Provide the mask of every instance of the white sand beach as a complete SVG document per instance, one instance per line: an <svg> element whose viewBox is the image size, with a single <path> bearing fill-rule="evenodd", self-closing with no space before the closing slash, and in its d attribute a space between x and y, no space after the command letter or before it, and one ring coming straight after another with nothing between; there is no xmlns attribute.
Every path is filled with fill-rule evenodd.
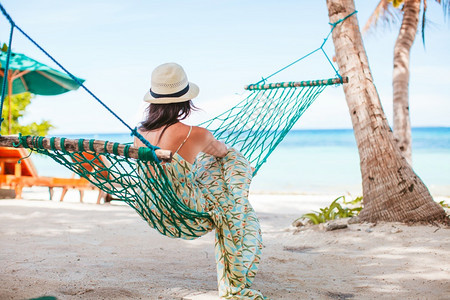
<svg viewBox="0 0 450 300"><path fill-rule="evenodd" d="M96 194L87 194L85 203L79 203L75 192L67 196L68 201L62 202L45 200L47 191L37 188L24 191L24 200L0 200L0 299L26 299L48 296L65 299L217 299L216 275L214 258L213 233L193 241L166 238L150 228L130 207L116 203L95 206ZM250 199L260 219L264 241L263 257L253 287L271 299L450 299L450 229L442 226L421 225L409 226L395 223L373 224L352 224L346 229L326 231L323 226L312 226L299 230L291 226L291 222L302 214L327 205L339 195L271 195L251 194ZM435 200L450 200L445 196Z"/></svg>

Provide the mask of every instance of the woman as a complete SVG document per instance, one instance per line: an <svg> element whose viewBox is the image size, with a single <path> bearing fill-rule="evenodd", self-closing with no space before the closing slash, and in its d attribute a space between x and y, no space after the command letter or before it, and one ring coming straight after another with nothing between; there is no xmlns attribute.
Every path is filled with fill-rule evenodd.
<svg viewBox="0 0 450 300"><path fill-rule="evenodd" d="M208 213L211 218L202 220L183 220L179 226L164 225L167 231L158 230L169 236L189 239L197 237L214 229L216 234L215 250L219 290L219 297L227 299L264 299L260 292L249 288L255 275L259 263L262 245L261 234L258 220L247 198L252 175L251 165L240 153L214 138L207 129L195 126L189 126L180 122L186 118L194 107L191 100L199 94L199 88L188 80L182 67L174 63L168 63L157 67L152 73L151 88L144 97L144 101L149 102L146 119L139 128L140 134L152 144L164 149L171 150L173 154L173 162L164 164L164 169L179 199L192 209ZM197 227L196 236L188 235L180 228L187 224L191 227ZM165 216L161 209L151 208L152 213L164 221ZM140 140L135 139L135 146L145 146ZM159 224L149 224L155 227Z"/></svg>

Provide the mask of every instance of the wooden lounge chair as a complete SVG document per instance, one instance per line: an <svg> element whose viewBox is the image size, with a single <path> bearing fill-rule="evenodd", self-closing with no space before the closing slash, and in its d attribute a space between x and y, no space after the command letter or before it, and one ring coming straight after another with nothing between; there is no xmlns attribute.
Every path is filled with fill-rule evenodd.
<svg viewBox="0 0 450 300"><path fill-rule="evenodd" d="M83 178L70 178L44 177L38 176L36 169L30 158L22 159L19 164L20 159L28 156L28 152L25 148L0 147L0 185L2 188L6 187L14 189L17 200L22 197L22 191L23 187L41 186L49 187L50 197L51 200L53 196L53 188L58 187L64 189L60 200L62 201L68 189L77 189L80 193L80 201L83 202L84 190L99 190L87 180Z"/></svg>
<svg viewBox="0 0 450 300"><path fill-rule="evenodd" d="M99 174L97 174L97 179L108 181L109 177L109 172L107 168L110 164L109 162L101 157L97 158L92 154L88 152L81 152L81 153L73 156L72 159L75 162L80 162L84 169L91 173L95 172ZM103 191L99 189L99 192L96 204L100 204L102 197L105 203L112 201L112 196ZM64 188L61 197L61 201L67 192L69 188ZM82 163L87 161L91 163Z"/></svg>

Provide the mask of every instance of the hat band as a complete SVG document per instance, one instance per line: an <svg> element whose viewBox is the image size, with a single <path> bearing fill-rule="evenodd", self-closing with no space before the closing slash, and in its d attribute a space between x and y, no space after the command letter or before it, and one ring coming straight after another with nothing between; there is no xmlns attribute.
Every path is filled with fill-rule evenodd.
<svg viewBox="0 0 450 300"><path fill-rule="evenodd" d="M170 94L162 94L154 93L150 88L150 94L155 98L164 98L166 97L171 98L180 97L186 94L189 90L189 83L184 89L178 92Z"/></svg>

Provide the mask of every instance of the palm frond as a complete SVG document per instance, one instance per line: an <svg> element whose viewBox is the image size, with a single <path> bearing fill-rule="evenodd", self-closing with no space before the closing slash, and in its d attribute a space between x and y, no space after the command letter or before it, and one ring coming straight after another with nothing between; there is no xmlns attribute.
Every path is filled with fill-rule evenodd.
<svg viewBox="0 0 450 300"><path fill-rule="evenodd" d="M427 4L427 0L423 0L423 5L424 5L422 17L421 30L422 41L423 43L424 49L425 47L425 30L426 18ZM440 4L440 0L435 0L438 1Z"/></svg>
<svg viewBox="0 0 450 300"><path fill-rule="evenodd" d="M366 23L362 31L364 35L371 30L376 28L380 24L386 27L390 27L391 25L400 23L402 14L400 8L394 6L390 0L380 0L380 1Z"/></svg>
<svg viewBox="0 0 450 300"><path fill-rule="evenodd" d="M393 7L398 8L399 8L401 4L403 4L404 1L402 0L391 0L390 2L392 3Z"/></svg>
<svg viewBox="0 0 450 300"><path fill-rule="evenodd" d="M447 18L450 13L450 0L436 0L436 2L437 2L442 6L444 15L444 17L447 21Z"/></svg>

